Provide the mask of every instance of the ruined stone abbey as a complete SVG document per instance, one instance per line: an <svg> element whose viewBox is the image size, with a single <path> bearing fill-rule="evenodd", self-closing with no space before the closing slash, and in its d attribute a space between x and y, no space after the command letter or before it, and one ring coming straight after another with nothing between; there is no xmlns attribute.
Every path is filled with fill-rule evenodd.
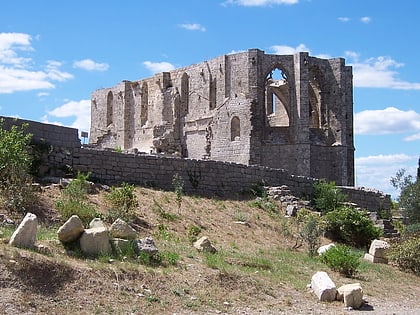
<svg viewBox="0 0 420 315"><path fill-rule="evenodd" d="M281 55L267 54L257 49L251 49L245 52L221 56L214 59L136 81L123 81L114 87L97 90L92 95L90 143L100 148L119 148L130 151L169 155L192 159L203 159L238 163L248 165L258 165L287 170L292 174L326 179L339 185L354 186L353 100L352 69L342 58L319 59L302 52L291 55Z"/></svg>

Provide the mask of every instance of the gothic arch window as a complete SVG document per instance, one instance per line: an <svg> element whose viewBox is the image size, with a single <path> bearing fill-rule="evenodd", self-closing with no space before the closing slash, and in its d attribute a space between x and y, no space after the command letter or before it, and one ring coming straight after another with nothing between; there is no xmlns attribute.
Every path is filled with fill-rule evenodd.
<svg viewBox="0 0 420 315"><path fill-rule="evenodd" d="M268 124L273 127L285 126L289 126L290 112L290 105L289 86L286 73L279 66L275 66L268 74L266 77L265 92L266 112Z"/></svg>
<svg viewBox="0 0 420 315"><path fill-rule="evenodd" d="M182 77L181 78L181 115L185 115L188 113L189 101L189 75L188 77L187 73L183 73Z"/></svg>
<svg viewBox="0 0 420 315"><path fill-rule="evenodd" d="M107 95L106 120L107 123L105 124L108 126L112 124L113 122L113 95L112 91L109 91Z"/></svg>
<svg viewBox="0 0 420 315"><path fill-rule="evenodd" d="M235 116L234 116L231 121L231 141L238 140L239 140L240 136L240 131L241 133L240 126L240 121L239 117Z"/></svg>
<svg viewBox="0 0 420 315"><path fill-rule="evenodd" d="M310 106L309 110L310 128L320 128L321 124L321 117L322 113L321 102L321 91L320 84L318 78L320 76L318 67L313 67L310 69L309 90L309 106Z"/></svg>
<svg viewBox="0 0 420 315"><path fill-rule="evenodd" d="M148 87L147 83L143 83L141 90L142 91L141 95L140 116L140 125L143 126L145 125L148 119Z"/></svg>

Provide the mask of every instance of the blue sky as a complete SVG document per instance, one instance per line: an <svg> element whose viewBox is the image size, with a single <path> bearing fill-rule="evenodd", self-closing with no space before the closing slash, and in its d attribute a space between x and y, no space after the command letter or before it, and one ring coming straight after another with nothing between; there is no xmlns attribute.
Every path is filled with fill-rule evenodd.
<svg viewBox="0 0 420 315"><path fill-rule="evenodd" d="M420 150L420 61L419 57L420 1L362 0L343 1L333 0L179 0L175 1L153 0L100 1L92 0L59 1L55 0L2 0L0 15L0 115L9 116L75 127L82 131L89 131L90 117L90 94L96 89L113 86L123 80L136 80L149 77L154 73L186 66L229 53L258 48L268 53L289 54L307 50L311 55L323 58L344 57L347 64L353 66L355 135L356 185L377 189L396 196L397 192L389 185L389 180L401 168L406 169L408 174L416 175Z"/></svg>

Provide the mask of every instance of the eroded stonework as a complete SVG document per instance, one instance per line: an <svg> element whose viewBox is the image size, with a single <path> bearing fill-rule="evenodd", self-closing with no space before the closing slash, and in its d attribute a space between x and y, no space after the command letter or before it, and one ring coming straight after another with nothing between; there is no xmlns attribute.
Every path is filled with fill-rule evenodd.
<svg viewBox="0 0 420 315"><path fill-rule="evenodd" d="M352 69L342 58L328 59L319 59L302 52L292 55L281 55L267 54L257 49L251 49L245 52L221 56L208 61L171 71L157 74L150 78L134 81L124 81L113 87L97 90L92 94L90 142L100 148L120 148L124 150L136 150L147 153L164 153L187 158L227 161L249 165L258 165L286 169L293 174L326 179L341 185L354 186L353 100Z"/></svg>

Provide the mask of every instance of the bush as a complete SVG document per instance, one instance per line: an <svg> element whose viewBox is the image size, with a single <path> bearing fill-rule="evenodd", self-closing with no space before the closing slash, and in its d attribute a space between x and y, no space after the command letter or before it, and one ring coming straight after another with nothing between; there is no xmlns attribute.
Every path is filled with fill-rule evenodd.
<svg viewBox="0 0 420 315"><path fill-rule="evenodd" d="M388 259L395 264L402 270L406 271L410 271L417 275L420 275L420 237L416 236L412 236L402 240L398 243L392 244L391 248L387 252Z"/></svg>
<svg viewBox="0 0 420 315"><path fill-rule="evenodd" d="M360 265L360 254L354 251L348 246L339 244L339 245L331 247L331 248L321 255L321 261L326 264L329 268L342 274L346 276L352 276L356 274Z"/></svg>
<svg viewBox="0 0 420 315"><path fill-rule="evenodd" d="M342 203L346 201L346 196L336 187L334 182L327 182L323 179L314 184L314 194L313 203L316 209L325 214L329 212L333 211L340 207Z"/></svg>
<svg viewBox="0 0 420 315"><path fill-rule="evenodd" d="M0 201L3 207L11 211L26 212L26 208L33 204L34 199L34 195L31 189L32 178L29 174L32 162L32 158L29 152L29 144L33 135L24 132L28 125L23 123L21 127L14 125L8 130L3 129L4 120L0 120Z"/></svg>
<svg viewBox="0 0 420 315"><path fill-rule="evenodd" d="M416 224L411 224L404 227L403 232L404 235L406 236L415 235L419 235L420 237L420 223L414 223Z"/></svg>
<svg viewBox="0 0 420 315"><path fill-rule="evenodd" d="M324 231L323 223L320 216L306 209L300 209L297 214L297 219L299 223L299 234L303 241L307 244L308 248L308 253L312 258L316 253L316 251L320 243L320 239Z"/></svg>
<svg viewBox="0 0 420 315"><path fill-rule="evenodd" d="M374 225L372 221L369 217L366 211L362 211L351 207L343 207L328 213L323 217L326 223L326 232L327 236L336 241L359 248L366 248L370 245L371 241L380 237L382 233L382 230Z"/></svg>
<svg viewBox="0 0 420 315"><path fill-rule="evenodd" d="M108 215L108 218L113 221L120 218L126 221L132 221L136 207L138 206L138 202L137 198L135 194L135 186L126 183L122 183L120 188L112 187L110 192L105 195L105 199L106 199L110 208Z"/></svg>
<svg viewBox="0 0 420 315"><path fill-rule="evenodd" d="M84 175L79 173L76 179L72 180L67 187L65 187L62 191L60 199L56 202L56 206L61 215L61 219L64 221L68 220L72 215L77 215L86 227L92 219L99 216L93 205L89 204L86 197L88 192L89 187L89 183L87 179L89 175Z"/></svg>

